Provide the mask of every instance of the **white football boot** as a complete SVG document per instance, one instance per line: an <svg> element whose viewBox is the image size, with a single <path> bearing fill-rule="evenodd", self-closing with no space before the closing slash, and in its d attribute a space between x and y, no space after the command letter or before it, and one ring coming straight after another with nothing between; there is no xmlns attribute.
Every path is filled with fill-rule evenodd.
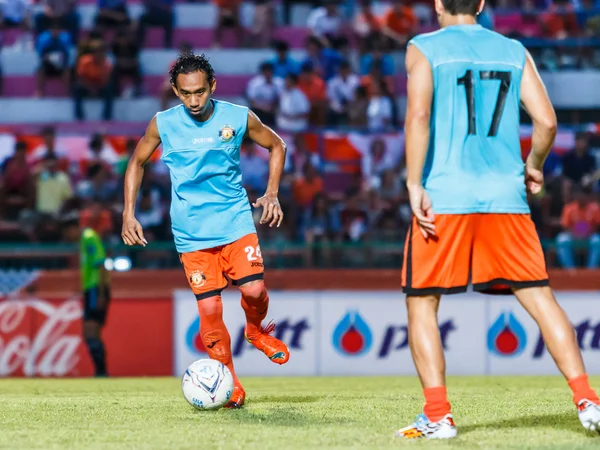
<svg viewBox="0 0 600 450"><path fill-rule="evenodd" d="M579 418L583 426L586 430L593 431L600 433L600 405L596 404L592 402L587 399L582 399L577 405Z"/></svg>
<svg viewBox="0 0 600 450"><path fill-rule="evenodd" d="M396 436L405 439L423 438L430 439L448 439L456 437L457 431L451 414L446 414L439 422L432 422L423 414L419 414L413 424L396 432Z"/></svg>

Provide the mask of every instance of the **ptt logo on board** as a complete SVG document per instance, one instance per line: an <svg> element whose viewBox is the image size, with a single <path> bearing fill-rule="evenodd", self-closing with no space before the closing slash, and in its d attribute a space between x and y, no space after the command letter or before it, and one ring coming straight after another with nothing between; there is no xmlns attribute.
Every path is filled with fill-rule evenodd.
<svg viewBox="0 0 600 450"><path fill-rule="evenodd" d="M372 343L372 333L370 328L358 311L348 311L335 328L333 334L333 346L338 352L345 356L360 356L366 353L370 350Z"/></svg>
<svg viewBox="0 0 600 450"><path fill-rule="evenodd" d="M487 346L489 351L498 356L503 357L514 357L520 355L525 350L527 343L527 334L525 329L512 312L503 312L489 328L487 336Z"/></svg>

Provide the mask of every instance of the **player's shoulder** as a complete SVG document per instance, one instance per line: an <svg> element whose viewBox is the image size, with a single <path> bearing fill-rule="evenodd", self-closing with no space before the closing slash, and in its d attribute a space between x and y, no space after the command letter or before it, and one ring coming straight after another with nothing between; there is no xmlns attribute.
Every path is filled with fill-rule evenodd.
<svg viewBox="0 0 600 450"><path fill-rule="evenodd" d="M184 106L183 104L179 104L173 107L156 113L155 118L162 117L167 117L169 116L178 114L183 110Z"/></svg>
<svg viewBox="0 0 600 450"><path fill-rule="evenodd" d="M448 30L447 28L442 28L435 31L424 33L419 34L415 36L409 41L408 45L416 43L424 42L428 42L442 38L444 34L447 34Z"/></svg>
<svg viewBox="0 0 600 450"><path fill-rule="evenodd" d="M246 113L246 115L248 111L248 107L243 105L233 103L222 100L213 99L213 100L219 109L233 111L241 113Z"/></svg>

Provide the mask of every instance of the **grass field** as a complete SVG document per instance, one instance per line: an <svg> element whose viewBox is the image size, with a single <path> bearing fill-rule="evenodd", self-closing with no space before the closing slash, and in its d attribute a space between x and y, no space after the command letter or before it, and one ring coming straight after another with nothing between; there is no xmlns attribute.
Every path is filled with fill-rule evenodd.
<svg viewBox="0 0 600 450"><path fill-rule="evenodd" d="M389 449L412 448L497 449L600 449L600 436L587 434L579 424L567 385L559 377L462 377L449 379L450 398L459 430L459 438L447 442L419 441L404 442L394 438L395 429L407 425L423 405L418 381L414 378L374 378L250 378L242 380L248 393L247 407L236 411L199 412L187 405L180 392L180 382L177 378L40 380L5 379L0 381L0 449L64 448L81 449L312 449ZM592 380L595 386L600 387L600 377Z"/></svg>

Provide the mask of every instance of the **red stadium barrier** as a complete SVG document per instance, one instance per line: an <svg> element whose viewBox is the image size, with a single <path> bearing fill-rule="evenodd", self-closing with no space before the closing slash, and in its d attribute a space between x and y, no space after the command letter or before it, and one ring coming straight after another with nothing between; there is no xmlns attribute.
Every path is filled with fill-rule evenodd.
<svg viewBox="0 0 600 450"><path fill-rule="evenodd" d="M0 301L0 377L13 376L39 376L43 377L88 376L93 374L92 364L82 338L82 304L78 296L55 299L25 296ZM104 335L107 351L107 363L110 374L114 376L143 376L172 375L173 363L172 301L171 296L151 301L121 298L113 299Z"/></svg>

